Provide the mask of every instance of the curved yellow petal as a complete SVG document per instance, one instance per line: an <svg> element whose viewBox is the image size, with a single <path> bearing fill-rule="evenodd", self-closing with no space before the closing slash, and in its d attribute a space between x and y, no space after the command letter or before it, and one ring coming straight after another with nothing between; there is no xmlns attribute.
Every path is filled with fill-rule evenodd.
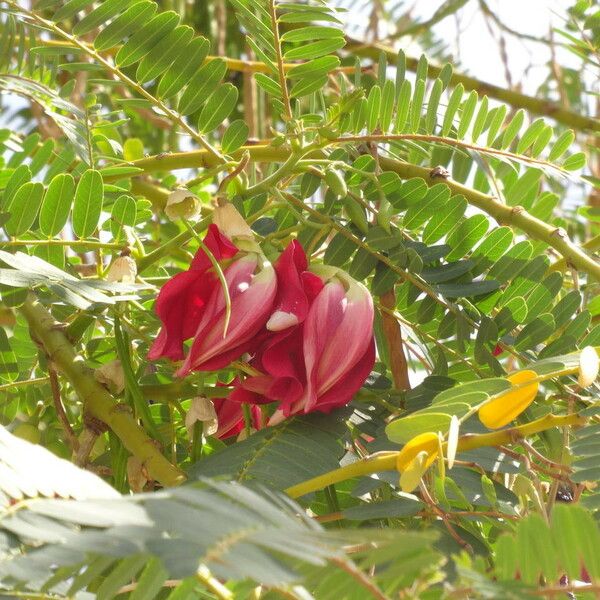
<svg viewBox="0 0 600 600"><path fill-rule="evenodd" d="M425 469L429 467L436 458L438 451L438 434L431 432L427 432L418 435L407 442L397 456L397 467L398 471L402 472L406 470L421 452L426 452L428 456L425 462Z"/></svg>
<svg viewBox="0 0 600 600"><path fill-rule="evenodd" d="M498 429L508 424L521 414L533 401L537 393L540 384L537 381L517 389L509 390L483 405L479 410L479 417L482 423L489 429ZM510 375L506 378L515 386L523 384L538 377L538 374L531 370L523 370Z"/></svg>

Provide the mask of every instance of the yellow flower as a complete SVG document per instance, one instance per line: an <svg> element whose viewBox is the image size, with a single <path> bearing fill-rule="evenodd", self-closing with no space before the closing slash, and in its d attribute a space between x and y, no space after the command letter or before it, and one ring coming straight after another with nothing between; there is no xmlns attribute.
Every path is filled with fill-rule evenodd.
<svg viewBox="0 0 600 600"><path fill-rule="evenodd" d="M497 429L502 427L512 421L522 413L533 401L537 393L539 386L539 382L535 381L529 385L506 391L485 404L479 410L479 417L482 423L489 429ZM538 374L530 370L523 370L510 375L506 378L514 385L520 385L538 377Z"/></svg>
<svg viewBox="0 0 600 600"><path fill-rule="evenodd" d="M397 469L401 474L400 483L401 489L405 492L411 492L417 487L423 475L435 460L439 451L438 434L431 432L427 432L418 435L407 442L397 456Z"/></svg>

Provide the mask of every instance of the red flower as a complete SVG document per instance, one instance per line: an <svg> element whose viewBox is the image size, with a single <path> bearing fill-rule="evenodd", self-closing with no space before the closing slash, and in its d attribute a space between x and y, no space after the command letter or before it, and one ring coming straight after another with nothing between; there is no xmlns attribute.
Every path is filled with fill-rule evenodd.
<svg viewBox="0 0 600 600"><path fill-rule="evenodd" d="M263 374L245 379L231 394L232 399L256 404L276 401L280 403L269 424L274 424L291 415L316 411L328 412L349 402L364 382L373 367L375 356L373 333L373 305L371 296L366 288L338 269L326 267L321 269L322 277L306 271L306 258L300 244L293 242L282 254L275 267L279 283L276 310L268 322L267 327L278 332L266 339L252 360L250 365Z"/></svg>
<svg viewBox="0 0 600 600"><path fill-rule="evenodd" d="M163 286L158 297L155 309L163 324L162 328L148 355L152 360L162 357L178 360L184 358L183 341L194 338L191 348L177 374L182 376L193 370L216 370L224 367L241 356L248 348L251 341L263 327L272 311L276 290L276 282L273 268L254 252L238 256L238 250L227 237L223 236L215 225L210 225L204 243L222 266L231 299L231 318L227 331L224 336L225 300L221 285L206 253L201 248L197 253L189 270L177 275ZM227 267L226 260L235 258Z"/></svg>
<svg viewBox="0 0 600 600"><path fill-rule="evenodd" d="M225 439L237 435L243 431L245 427L244 417L242 407L240 403L228 398L214 398L213 402L217 416L218 422L218 430L214 435L220 439ZM251 406L252 427L256 430L261 429L261 412L259 406Z"/></svg>

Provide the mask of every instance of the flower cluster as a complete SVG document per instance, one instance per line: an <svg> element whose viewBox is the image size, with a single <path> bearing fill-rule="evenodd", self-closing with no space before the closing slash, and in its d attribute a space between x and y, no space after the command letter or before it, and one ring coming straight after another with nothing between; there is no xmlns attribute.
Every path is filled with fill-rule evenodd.
<svg viewBox="0 0 600 600"><path fill-rule="evenodd" d="M255 243L246 243L245 236L229 238L213 223L204 238L204 244L221 268L230 296L230 321L225 328L227 311L224 290L208 254L200 247L188 271L177 274L160 290L155 309L163 325L148 355L153 360L163 357L183 362L176 374L183 377L193 371L210 371L224 368L242 357L247 361L247 376L235 378L230 396L214 402L220 424L217 436L227 437L240 431L243 423L242 402L256 406L269 403L276 403L268 424L272 425L292 415L317 411L326 413L349 402L367 378L375 361L373 330L373 302L368 290L340 269L321 265L309 270L303 247L296 241L291 242L273 265L266 260ZM191 344L186 353L184 342L191 339Z"/></svg>

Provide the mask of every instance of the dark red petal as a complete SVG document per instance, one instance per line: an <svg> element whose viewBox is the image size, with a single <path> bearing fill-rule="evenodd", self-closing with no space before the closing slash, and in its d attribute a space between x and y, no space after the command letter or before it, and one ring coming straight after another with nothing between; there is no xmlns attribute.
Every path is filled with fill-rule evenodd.
<svg viewBox="0 0 600 600"><path fill-rule="evenodd" d="M206 246L211 252L217 261L228 259L236 255L238 251L237 247L225 236L221 233L216 225L210 224L203 241ZM211 266L210 260L202 248L199 248L195 255L190 267L191 270L199 270L203 271L208 270Z"/></svg>
<svg viewBox="0 0 600 600"><path fill-rule="evenodd" d="M166 283L161 289L155 305L155 310L162 322L163 328L148 353L148 357L153 360L164 356L176 361L183 358L183 342L194 334L202 315L204 308L212 290L215 278L212 274L199 271L187 271L178 274Z"/></svg>
<svg viewBox="0 0 600 600"><path fill-rule="evenodd" d="M278 287L277 295L274 306L274 312L279 311L296 315L298 323L303 321L308 311L308 301L301 277L302 272L306 270L307 264L306 256L302 247L295 239L286 248L280 256L274 266L277 277Z"/></svg>

